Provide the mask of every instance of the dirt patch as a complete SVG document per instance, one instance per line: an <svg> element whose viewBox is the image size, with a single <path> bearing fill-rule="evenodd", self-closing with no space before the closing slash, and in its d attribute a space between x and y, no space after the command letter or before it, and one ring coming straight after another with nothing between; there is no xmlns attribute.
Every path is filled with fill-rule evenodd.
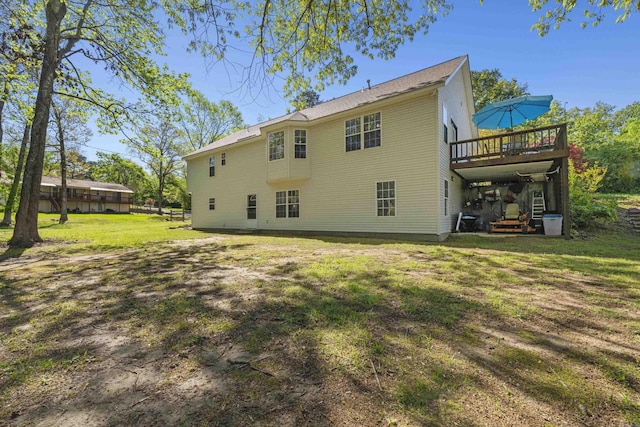
<svg viewBox="0 0 640 427"><path fill-rule="evenodd" d="M0 420L6 425L105 426L128 425L508 425L629 425L640 417L640 350L638 305L628 298L639 293L637 286L609 285L610 276L566 273L552 281L547 261L517 260L495 267L497 252L478 249L459 250L442 247L331 244L294 246L267 240L248 244L246 236L217 236L206 239L174 242L146 251L133 250L73 256L4 259L0 266L2 309L0 328ZM460 260L469 258L478 266L488 266L494 274L484 274L485 269L459 268Z"/></svg>

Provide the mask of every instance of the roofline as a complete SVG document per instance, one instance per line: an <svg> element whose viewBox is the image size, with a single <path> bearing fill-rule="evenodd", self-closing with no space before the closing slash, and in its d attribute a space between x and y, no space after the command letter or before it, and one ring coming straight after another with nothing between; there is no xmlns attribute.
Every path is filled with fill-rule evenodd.
<svg viewBox="0 0 640 427"><path fill-rule="evenodd" d="M267 126L259 126L260 134L243 138L229 144L203 151L189 154L182 157L183 160L190 160L224 150L230 147L235 147L256 141L264 137L262 131L273 126L285 126L298 125L306 127L319 124L330 120L334 120L337 116L352 114L353 111L378 104L387 104L396 102L398 98L405 97L415 97L427 92L433 92L441 87L445 86L445 80L441 79L431 83L426 86L395 94L382 99L367 103L361 104L353 108L333 113L307 121L286 120L270 123Z"/></svg>

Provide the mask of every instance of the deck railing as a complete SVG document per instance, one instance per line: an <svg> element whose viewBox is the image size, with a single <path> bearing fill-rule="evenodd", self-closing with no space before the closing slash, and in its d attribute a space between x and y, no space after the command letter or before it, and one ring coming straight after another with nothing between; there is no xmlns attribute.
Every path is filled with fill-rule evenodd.
<svg viewBox="0 0 640 427"><path fill-rule="evenodd" d="M566 149L567 140L566 123L550 126L471 139L450 143L451 159L452 164L483 160L488 160L528 154L536 154L549 151Z"/></svg>
<svg viewBox="0 0 640 427"><path fill-rule="evenodd" d="M72 202L96 202L111 203L128 204L132 204L132 198L128 196L123 196L119 198L116 196L87 195L81 194L76 196L70 195L67 196L67 201ZM45 192L40 192L40 199L51 200L55 200L59 202L62 198L57 194L53 194Z"/></svg>

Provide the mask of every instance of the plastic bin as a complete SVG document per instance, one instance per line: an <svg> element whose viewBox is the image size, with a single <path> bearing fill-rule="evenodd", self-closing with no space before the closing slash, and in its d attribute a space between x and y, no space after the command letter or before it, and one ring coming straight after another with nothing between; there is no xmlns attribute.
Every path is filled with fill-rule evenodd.
<svg viewBox="0 0 640 427"><path fill-rule="evenodd" d="M563 216L560 214L544 214L542 220L543 218L544 233L545 235L558 236L562 235L562 228Z"/></svg>

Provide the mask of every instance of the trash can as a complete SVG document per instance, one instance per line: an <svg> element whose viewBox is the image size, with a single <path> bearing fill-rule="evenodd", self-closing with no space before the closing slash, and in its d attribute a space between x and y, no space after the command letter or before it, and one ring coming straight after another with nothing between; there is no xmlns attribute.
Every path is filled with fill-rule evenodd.
<svg viewBox="0 0 640 427"><path fill-rule="evenodd" d="M542 220L543 218L544 233L545 235L558 236L562 235L562 228L563 216L560 214L544 214Z"/></svg>

